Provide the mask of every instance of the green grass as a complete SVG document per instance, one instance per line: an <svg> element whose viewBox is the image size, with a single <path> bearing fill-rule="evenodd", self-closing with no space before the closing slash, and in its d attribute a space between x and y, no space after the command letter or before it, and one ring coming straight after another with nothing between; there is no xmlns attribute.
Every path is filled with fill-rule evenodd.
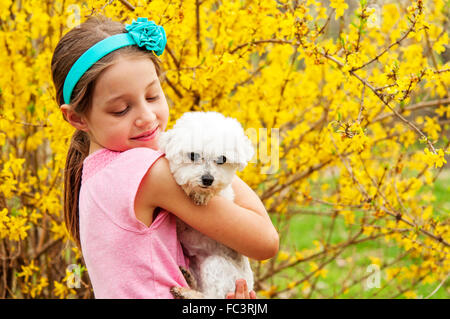
<svg viewBox="0 0 450 319"><path fill-rule="evenodd" d="M328 271L326 278L319 277L318 284L321 288L312 294L310 298L323 298L323 296L332 296L335 292L339 292L344 278L356 279L368 274L367 268L371 263L369 256L379 258L382 263L392 261L404 252L403 248L397 247L393 241L387 242L381 238L374 241L368 241L354 245L344 251L340 256L325 267ZM314 248L313 240L327 240L332 217L302 214L290 217L287 227L287 232L283 233L280 244L281 249L290 252L297 250ZM448 216L450 205L450 172L444 172L433 186L424 186L420 192L427 192L432 191L436 199L433 203L435 216ZM371 296L380 288L373 288L367 291L364 285L366 280L353 286L346 294L338 294L339 298L384 298L394 295L399 290L391 284L383 288L375 297ZM302 270L306 275L310 272L309 263L304 261L295 269L288 269L275 276L273 283L285 288L289 282L303 278ZM343 218L337 218L334 225L335 229L331 238L330 243L337 243L345 241L348 237L350 228L353 234L358 230L358 226L353 226L353 229L345 225ZM421 283L413 289L419 297L425 297L431 294L440 283L435 282L431 284ZM450 297L450 284L448 280L431 298L446 299ZM409 265L413 263L417 264L422 262L418 259L406 258L401 263L396 263L395 267ZM311 207L303 207L304 210L320 212L327 210L325 205L315 205ZM381 270L381 288L387 283L385 270ZM285 225L287 220L283 218L279 222L274 218L274 224L278 226ZM298 293L293 297L298 298L305 298L299 286ZM352 258L352 262L348 263L346 258ZM316 260L317 265L322 260ZM326 183L333 184L333 180ZM351 269L352 264L356 265Z"/></svg>

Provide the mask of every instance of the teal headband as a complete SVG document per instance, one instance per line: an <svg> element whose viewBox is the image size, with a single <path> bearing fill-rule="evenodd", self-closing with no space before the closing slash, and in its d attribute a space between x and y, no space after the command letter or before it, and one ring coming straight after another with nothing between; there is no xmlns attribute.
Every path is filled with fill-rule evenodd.
<svg viewBox="0 0 450 319"><path fill-rule="evenodd" d="M91 47L85 52L81 56L72 66L65 80L63 90L63 95L65 103L69 105L72 92L77 83L83 75L89 68L106 55L113 51L126 46L137 45L155 53L159 57L163 52L167 41L165 32L163 27L157 25L152 21L147 20L149 19L140 17L130 25L127 24L125 28L129 32L114 35L100 41Z"/></svg>

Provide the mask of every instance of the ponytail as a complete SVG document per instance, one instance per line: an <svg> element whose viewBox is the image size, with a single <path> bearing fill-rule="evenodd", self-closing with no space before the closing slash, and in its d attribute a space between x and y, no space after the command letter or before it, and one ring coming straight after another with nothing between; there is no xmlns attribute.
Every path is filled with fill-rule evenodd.
<svg viewBox="0 0 450 319"><path fill-rule="evenodd" d="M79 223L79 193L81 186L82 168L84 159L88 156L90 143L89 138L87 133L78 129L73 135L67 156L64 175L64 215L66 226L70 234L80 249L81 245L80 242Z"/></svg>

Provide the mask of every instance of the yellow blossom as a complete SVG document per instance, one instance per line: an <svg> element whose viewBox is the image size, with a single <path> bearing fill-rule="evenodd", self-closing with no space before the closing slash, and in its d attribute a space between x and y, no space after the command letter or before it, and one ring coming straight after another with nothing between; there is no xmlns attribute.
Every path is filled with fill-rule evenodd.
<svg viewBox="0 0 450 319"><path fill-rule="evenodd" d="M417 299L417 294L413 291L410 290L403 293L403 294L406 298L411 299Z"/></svg>
<svg viewBox="0 0 450 319"><path fill-rule="evenodd" d="M345 0L331 0L330 2L330 6L335 9L336 9L335 19L336 21L339 17L343 16L345 10L349 8L348 7L347 3L345 3Z"/></svg>
<svg viewBox="0 0 450 319"><path fill-rule="evenodd" d="M279 251L277 259L280 261L284 261L288 259L289 258L289 254L285 251Z"/></svg>
<svg viewBox="0 0 450 319"><path fill-rule="evenodd" d="M295 281L293 281L291 282L287 285L288 290L289 289L293 289L297 284L297 282Z"/></svg>
<svg viewBox="0 0 450 319"><path fill-rule="evenodd" d="M32 260L30 264L27 266L21 266L22 270L22 272L18 273L18 277L24 277L25 282L28 282L30 276L32 276L34 271L38 271L39 269L40 268L34 265L34 260Z"/></svg>
<svg viewBox="0 0 450 319"><path fill-rule="evenodd" d="M277 290L277 286L276 285L272 285L269 290L260 290L259 293L262 296L267 298L271 298Z"/></svg>
<svg viewBox="0 0 450 319"><path fill-rule="evenodd" d="M329 271L323 268L319 269L318 265L314 262L311 262L309 263L310 267L310 271L313 272L314 272L314 277L316 277L320 276L324 278L326 278L326 276L328 272Z"/></svg>
<svg viewBox="0 0 450 319"><path fill-rule="evenodd" d="M8 223L7 222L7 226L9 229L9 239L14 241L18 241L22 240L27 237L27 230L31 228L31 226L30 225L26 225L27 219L22 217L11 216L11 217Z"/></svg>
<svg viewBox="0 0 450 319"><path fill-rule="evenodd" d="M41 294L43 289L49 285L48 280L46 277L42 277L39 279L39 283L33 286L35 287L31 288L30 294L32 298L35 298Z"/></svg>
<svg viewBox="0 0 450 319"><path fill-rule="evenodd" d="M375 264L376 265L381 266L381 263L380 258L371 256L369 256L369 257L371 264Z"/></svg>

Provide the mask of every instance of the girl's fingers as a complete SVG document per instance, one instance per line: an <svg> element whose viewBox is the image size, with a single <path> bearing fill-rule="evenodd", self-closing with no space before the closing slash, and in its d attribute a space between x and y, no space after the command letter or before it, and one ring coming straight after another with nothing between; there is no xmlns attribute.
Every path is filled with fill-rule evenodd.
<svg viewBox="0 0 450 319"><path fill-rule="evenodd" d="M244 299L250 299L248 288L246 281L244 279Z"/></svg>
<svg viewBox="0 0 450 319"><path fill-rule="evenodd" d="M235 285L235 298L238 299L243 299L244 297L244 290L243 283L241 279L237 279Z"/></svg>
<svg viewBox="0 0 450 319"><path fill-rule="evenodd" d="M226 295L226 299L256 299L256 294L253 290L249 293L247 284L245 280L243 279L237 279L235 285L235 292L233 293L231 292Z"/></svg>
<svg viewBox="0 0 450 319"><path fill-rule="evenodd" d="M249 299L249 295L246 281L243 279L237 279L236 281L235 298L238 299Z"/></svg>

